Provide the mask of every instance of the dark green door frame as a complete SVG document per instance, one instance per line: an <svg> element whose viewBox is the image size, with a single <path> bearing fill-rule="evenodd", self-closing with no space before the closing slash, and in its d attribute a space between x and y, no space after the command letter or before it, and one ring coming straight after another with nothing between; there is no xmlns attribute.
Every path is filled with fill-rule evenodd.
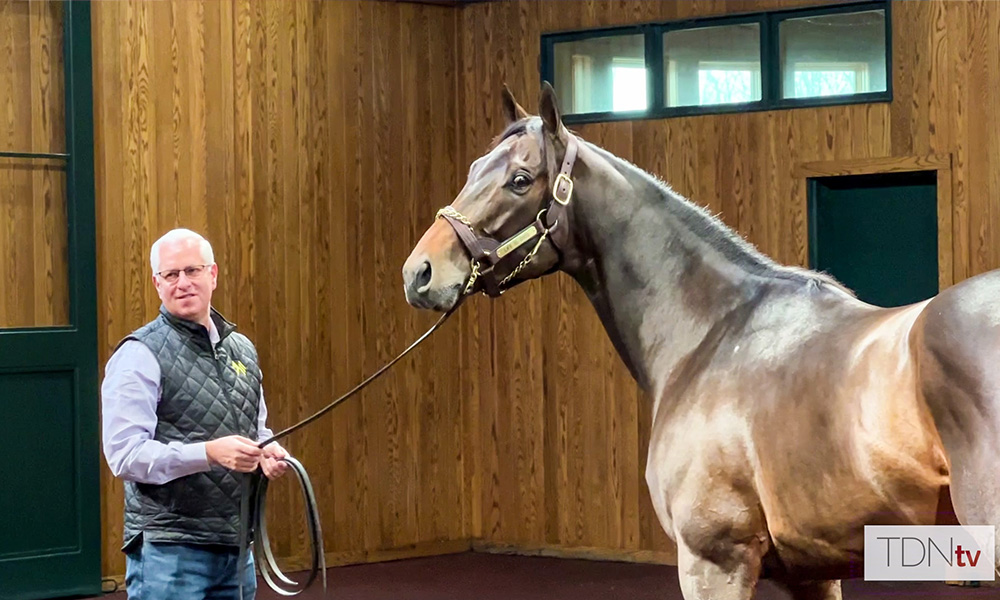
<svg viewBox="0 0 1000 600"><path fill-rule="evenodd" d="M7 462L19 462L18 467L0 467L7 474L2 484L10 490L6 495L0 492L0 517L6 530L0 538L0 599L13 600L99 594L101 590L100 446L98 395L94 145L91 34L91 8L89 0L64 2L64 47L66 154L34 153L2 148L2 157L66 161L69 325L52 327L0 329L0 432L15 451L24 450L16 441L36 448L63 447L70 456L58 455L60 465L54 465L44 453L19 452ZM66 490L70 497L47 497L43 490ZM44 514L49 500L61 508L58 514ZM34 494L46 501L39 505L29 500ZM58 408L59 412L43 413L49 406ZM58 475L66 472L70 482Z"/></svg>

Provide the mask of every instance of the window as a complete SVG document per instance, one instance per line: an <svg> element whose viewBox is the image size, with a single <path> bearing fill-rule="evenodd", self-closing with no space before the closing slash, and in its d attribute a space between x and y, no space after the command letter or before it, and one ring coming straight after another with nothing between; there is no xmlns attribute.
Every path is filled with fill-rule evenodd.
<svg viewBox="0 0 1000 600"><path fill-rule="evenodd" d="M760 63L720 63L708 61L699 63L698 104L703 105L734 103L744 103L759 100L761 96L760 75Z"/></svg>
<svg viewBox="0 0 1000 600"><path fill-rule="evenodd" d="M665 106L670 107L746 103L761 100L760 26L759 22L733 25L670 31L663 34L663 58L666 74Z"/></svg>
<svg viewBox="0 0 1000 600"><path fill-rule="evenodd" d="M546 34L542 36L542 79L552 83L560 99L566 121L572 123L756 110L767 110L820 105L891 101L889 0L873 0L815 8L786 10L607 29Z"/></svg>
<svg viewBox="0 0 1000 600"><path fill-rule="evenodd" d="M646 84L647 74L645 64L642 60L625 59L615 58L612 63L613 111L623 111L644 110L647 106L647 89Z"/></svg>
<svg viewBox="0 0 1000 600"><path fill-rule="evenodd" d="M869 86L868 65L864 63L803 63L797 62L793 65L790 83L792 90L791 97L799 98L855 94L861 91L868 91Z"/></svg>
<svg viewBox="0 0 1000 600"><path fill-rule="evenodd" d="M779 38L782 66L783 98L802 98L846 95L886 91L886 28L885 11L879 10L785 19L779 23Z"/></svg>
<svg viewBox="0 0 1000 600"><path fill-rule="evenodd" d="M644 111L648 106L646 89L647 71L645 57L645 40L642 34L594 37L557 43L554 47L554 86L566 113L576 114Z"/></svg>

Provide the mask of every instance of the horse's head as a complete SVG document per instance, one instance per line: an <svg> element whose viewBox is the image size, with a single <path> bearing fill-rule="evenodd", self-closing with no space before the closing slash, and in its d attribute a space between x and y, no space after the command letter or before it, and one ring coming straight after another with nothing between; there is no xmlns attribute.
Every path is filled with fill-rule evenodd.
<svg viewBox="0 0 1000 600"><path fill-rule="evenodd" d="M565 240L568 227L566 209L572 195L571 173L576 154L577 140L562 123L554 92L549 84L545 83L540 97L539 116L532 117L518 104L505 85L503 92L503 108L507 127L495 140L489 152L472 163L465 186L451 204L438 211L437 218L415 246L403 267L404 288L407 300L412 306L442 311L450 310L467 294L482 291L494 297L521 282L555 270L560 264L560 247Z"/></svg>

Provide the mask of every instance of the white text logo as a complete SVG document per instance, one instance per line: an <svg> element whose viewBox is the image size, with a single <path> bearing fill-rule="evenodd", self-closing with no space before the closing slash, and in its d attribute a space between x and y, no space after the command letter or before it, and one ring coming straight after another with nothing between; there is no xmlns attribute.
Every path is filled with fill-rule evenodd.
<svg viewBox="0 0 1000 600"><path fill-rule="evenodd" d="M995 529L991 526L865 526L865 580L886 581L993 581L995 577Z"/></svg>

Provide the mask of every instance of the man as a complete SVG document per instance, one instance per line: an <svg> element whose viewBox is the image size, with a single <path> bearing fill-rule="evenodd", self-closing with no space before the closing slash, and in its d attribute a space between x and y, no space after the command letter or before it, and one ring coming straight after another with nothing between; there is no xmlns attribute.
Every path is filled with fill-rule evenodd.
<svg viewBox="0 0 1000 600"><path fill-rule="evenodd" d="M211 245L200 235L184 228L170 231L153 244L150 255L153 283L162 302L158 318L124 338L107 364L102 391L104 454L114 475L125 480L124 551L127 557L126 584L129 597L145 600L237 597L241 479L260 467L267 478L278 478L286 472L285 451L275 442L260 450L255 442L270 437L256 348L210 305L218 274ZM256 583L252 554L248 552L244 575L244 599L255 597Z"/></svg>

